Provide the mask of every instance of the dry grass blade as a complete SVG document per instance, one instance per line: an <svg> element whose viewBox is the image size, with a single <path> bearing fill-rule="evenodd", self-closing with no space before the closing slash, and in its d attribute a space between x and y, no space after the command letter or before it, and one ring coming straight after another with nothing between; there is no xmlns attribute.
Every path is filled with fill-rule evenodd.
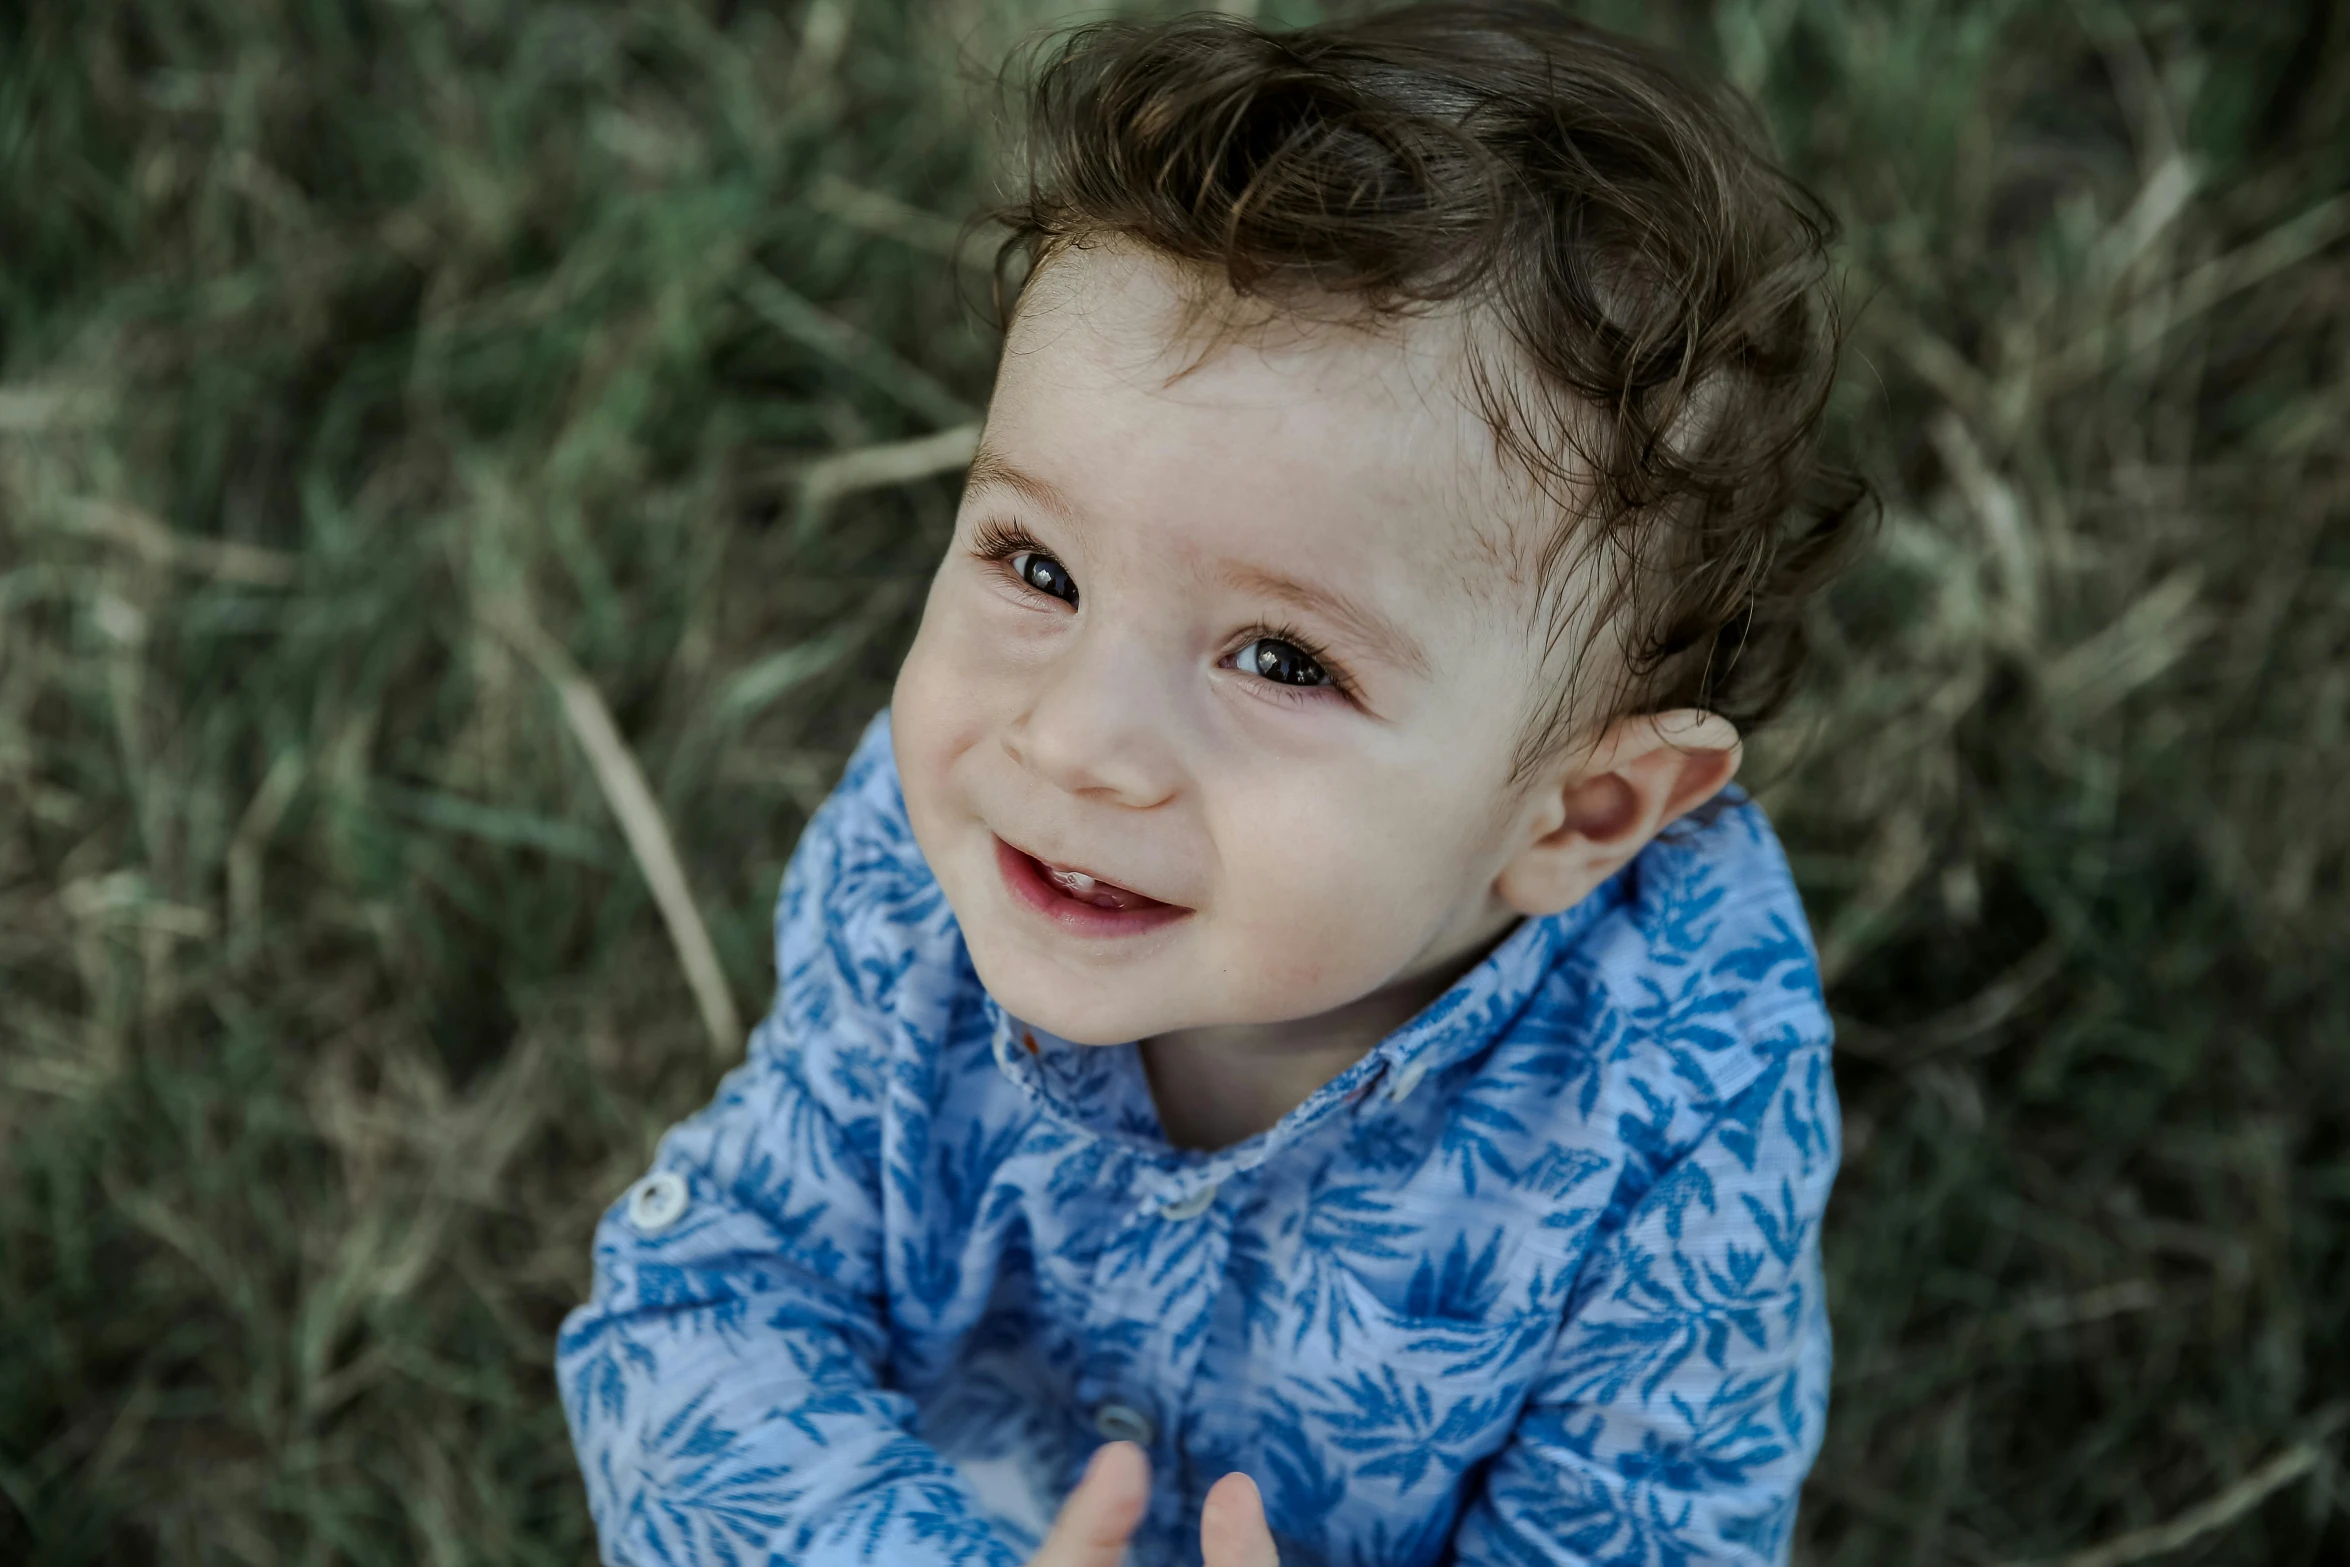
<svg viewBox="0 0 2350 1567"><path fill-rule="evenodd" d="M80 498L61 507L58 512L69 528L88 537L132 551L154 564L186 573L259 587L284 587L294 581L299 567L294 557L262 547L177 533L153 515L121 502Z"/></svg>
<svg viewBox="0 0 2350 1567"><path fill-rule="evenodd" d="M0 435L37 435L65 428L96 424L111 406L111 399L101 387L0 386Z"/></svg>
<svg viewBox="0 0 2350 1567"><path fill-rule="evenodd" d="M1954 410L1945 409L1928 423L1928 438L1985 532L1987 548L1985 554L2000 590L1997 606L2000 632L2019 646L2029 646L2040 620L2040 568L2034 556L2031 525L2015 488L1992 467L1964 421Z"/></svg>
<svg viewBox="0 0 2350 1567"><path fill-rule="evenodd" d="M601 790L656 901L716 1058L729 1059L742 1047L742 1023L663 816L643 772L594 685L563 650L534 622L520 617L486 623L527 658L556 691L568 726L587 755Z"/></svg>
<svg viewBox="0 0 2350 1567"><path fill-rule="evenodd" d="M2125 1534L2088 1549L2044 1563L2021 1563L2012 1567L2122 1567L2173 1553L2225 1528L2274 1493L2314 1471L2323 1454L2315 1443L2305 1443L2289 1448L2209 1500L2160 1525Z"/></svg>
<svg viewBox="0 0 2350 1567"><path fill-rule="evenodd" d="M1995 1044L1998 1030L2060 971L2067 956L2061 941L2044 940L2016 965L1965 1002L1892 1033L1846 1015L1837 1017L1838 1048L1848 1053L1912 1065L1943 1052L1978 1047L1988 1036Z"/></svg>
<svg viewBox="0 0 2350 1567"><path fill-rule="evenodd" d="M2184 567L2154 585L2105 628L2047 661L2041 683L2053 708L2075 724L2101 716L2188 655L2211 630L2211 617L2200 608L2201 572Z"/></svg>
<svg viewBox="0 0 2350 1567"><path fill-rule="evenodd" d="M975 421L954 426L924 437L857 448L819 458L800 471L799 484L803 506L818 511L843 496L863 490L908 482L967 466L975 450L981 427Z"/></svg>
<svg viewBox="0 0 2350 1567"><path fill-rule="evenodd" d="M741 294L754 311L788 338L833 360L913 413L933 423L950 425L967 421L974 411L928 373L910 364L868 334L822 310L771 275L754 269L740 279Z"/></svg>
<svg viewBox="0 0 2350 1567"><path fill-rule="evenodd" d="M849 39L855 9L854 0L812 0L803 22L799 45L789 73L789 97L795 101L833 91L841 57Z"/></svg>
<svg viewBox="0 0 2350 1567"><path fill-rule="evenodd" d="M979 263L980 258L967 252L961 242L963 231L959 224L886 193L861 186L828 173L818 178L810 192L809 202L819 210L863 232L889 238L930 253Z"/></svg>
<svg viewBox="0 0 2350 1567"><path fill-rule="evenodd" d="M2212 260L2181 279L2174 295L2143 304L2096 332L2072 342L2048 361L2041 373L2040 396L2047 400L2077 388L2115 358L2141 353L2229 298L2312 258L2350 232L2350 193L2327 200L2283 223L2238 250Z"/></svg>

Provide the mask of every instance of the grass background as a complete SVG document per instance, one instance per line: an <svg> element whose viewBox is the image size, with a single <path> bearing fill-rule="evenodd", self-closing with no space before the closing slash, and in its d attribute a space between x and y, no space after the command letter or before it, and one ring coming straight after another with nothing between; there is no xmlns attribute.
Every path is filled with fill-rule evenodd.
<svg viewBox="0 0 2350 1567"><path fill-rule="evenodd" d="M954 225L985 191L1001 139L983 68L1063 8L1046 0L63 0L0 9L0 1560L48 1563L582 1562L593 1550L548 1369L554 1325L584 1287L591 1221L724 1066L563 690L600 698L671 830L733 1009L764 1006L769 900L797 830L885 691L953 507L953 473L840 492L822 457L954 427L984 400L992 342L959 301ZM1820 678L1758 766L1811 901L1841 1022L1849 1151L1827 1238L1840 1352L1834 1420L1801 1517L1801 1555L1820 1564L2350 1560L2350 791L2350 248L2350 20L2327 1L1593 0L1591 13L1680 46L1760 96L1788 156L1842 214L1857 329L1836 434L1887 497L1877 550L1821 610Z"/></svg>

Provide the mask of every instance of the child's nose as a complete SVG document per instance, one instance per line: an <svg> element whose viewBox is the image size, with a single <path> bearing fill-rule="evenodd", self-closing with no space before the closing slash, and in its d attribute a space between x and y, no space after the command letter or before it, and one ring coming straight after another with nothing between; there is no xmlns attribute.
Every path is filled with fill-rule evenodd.
<svg viewBox="0 0 2350 1567"><path fill-rule="evenodd" d="M1138 809L1159 805L1176 793L1181 778L1174 738L1174 695L1167 688L1163 666L1136 639L1092 636L1077 639L1060 657L1036 670L1029 703L1004 735L1004 744L1016 761L1066 792L1092 795Z"/></svg>

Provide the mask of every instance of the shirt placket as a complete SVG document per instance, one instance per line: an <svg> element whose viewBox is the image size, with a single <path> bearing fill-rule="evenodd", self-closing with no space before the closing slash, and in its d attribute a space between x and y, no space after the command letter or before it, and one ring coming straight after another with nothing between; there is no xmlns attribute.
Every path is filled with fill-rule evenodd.
<svg viewBox="0 0 2350 1567"><path fill-rule="evenodd" d="M1073 1413L1076 1423L1096 1441L1132 1440L1151 1457L1154 1499L1141 1528L1154 1535L1181 1525L1176 1445L1229 1247L1229 1214L1219 1200L1229 1161L1189 1162L1169 1151L1134 1146L1055 1093L1042 1066L1045 1052L1083 1049L1049 1037L1030 1047L1038 1033L1014 1019L1003 1018L995 1042L996 1061L1008 1077L1038 1097L1064 1125L1081 1135L1126 1143L1128 1156L1107 1164L1121 1190L1103 1193L1094 1210L1107 1232L1099 1236L1085 1294Z"/></svg>
<svg viewBox="0 0 2350 1567"><path fill-rule="evenodd" d="M1230 1212L1220 1198L1223 1181L1214 1167L1172 1167L1137 1161L1133 1189L1124 1197L1113 1234L1097 1258L1086 1323L1088 1350L1076 1390L1086 1420L1100 1441L1135 1440L1151 1457L1154 1479L1147 1529L1163 1537L1183 1527L1179 1445L1229 1248Z"/></svg>

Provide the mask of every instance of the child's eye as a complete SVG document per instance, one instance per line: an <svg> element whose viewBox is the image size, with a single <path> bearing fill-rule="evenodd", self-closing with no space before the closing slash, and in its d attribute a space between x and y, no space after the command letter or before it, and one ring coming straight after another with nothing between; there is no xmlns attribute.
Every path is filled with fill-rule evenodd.
<svg viewBox="0 0 2350 1567"><path fill-rule="evenodd" d="M1334 685L1334 681L1313 656L1291 642L1273 637L1258 637L1242 647L1234 656L1235 667L1282 685L1308 687Z"/></svg>
<svg viewBox="0 0 2350 1567"><path fill-rule="evenodd" d="M1015 577L1031 589L1062 600L1075 607L1079 597L1077 586L1064 567L1054 558L1039 551L1023 550L1010 556L1008 563Z"/></svg>

